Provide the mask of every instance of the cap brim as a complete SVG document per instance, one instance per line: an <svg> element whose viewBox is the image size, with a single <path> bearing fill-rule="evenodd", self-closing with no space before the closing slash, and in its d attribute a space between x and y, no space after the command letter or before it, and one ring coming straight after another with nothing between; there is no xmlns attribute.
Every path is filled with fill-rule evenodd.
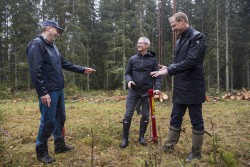
<svg viewBox="0 0 250 167"><path fill-rule="evenodd" d="M65 30L59 27L56 27L56 28L61 35L64 31Z"/></svg>

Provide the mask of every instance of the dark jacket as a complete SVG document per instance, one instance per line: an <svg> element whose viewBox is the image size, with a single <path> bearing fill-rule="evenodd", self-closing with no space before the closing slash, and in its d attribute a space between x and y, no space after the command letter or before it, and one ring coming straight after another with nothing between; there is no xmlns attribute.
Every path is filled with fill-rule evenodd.
<svg viewBox="0 0 250 167"><path fill-rule="evenodd" d="M205 84L203 64L205 54L205 50L207 45L205 38L203 34L195 30L190 26L186 31L181 34L181 38L177 40L175 50L174 64L171 64L168 68L169 75L174 75L173 103L186 104L199 104L205 102ZM180 44L180 39L182 40Z"/></svg>
<svg viewBox="0 0 250 167"><path fill-rule="evenodd" d="M132 81L137 85L133 85L132 88L133 89L137 91L143 92L147 92L149 90L147 89L153 88L156 90L161 90L161 77L153 78L150 76L150 72L159 70L156 55L154 52L150 51L148 51L143 57L142 54L138 52L137 54L131 57L130 58L127 65L125 73L126 84L127 83L130 81Z"/></svg>
<svg viewBox="0 0 250 167"><path fill-rule="evenodd" d="M31 75L32 81L36 89L39 98L40 97L44 95L45 95L50 91L56 90L65 88L64 87L64 78L62 70L62 68L71 71L79 73L84 73L85 68L77 65L75 65L69 62L65 61L61 54L59 52L55 44L51 44L46 41L42 36L38 36L38 37L32 40L28 45L26 51L27 56L28 60L30 73Z"/></svg>

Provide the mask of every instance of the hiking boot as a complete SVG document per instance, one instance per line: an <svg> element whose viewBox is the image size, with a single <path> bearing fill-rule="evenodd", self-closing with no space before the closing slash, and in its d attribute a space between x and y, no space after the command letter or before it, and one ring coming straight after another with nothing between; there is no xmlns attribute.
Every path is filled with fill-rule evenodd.
<svg viewBox="0 0 250 167"><path fill-rule="evenodd" d="M67 152L73 149L74 149L74 147L69 145L66 145L64 138L65 137L61 137L57 138L54 142L55 147L54 152L57 153L62 153Z"/></svg>
<svg viewBox="0 0 250 167"><path fill-rule="evenodd" d="M51 163L55 161L55 159L48 154L43 155L45 156L37 156L37 160L41 162L46 164Z"/></svg>

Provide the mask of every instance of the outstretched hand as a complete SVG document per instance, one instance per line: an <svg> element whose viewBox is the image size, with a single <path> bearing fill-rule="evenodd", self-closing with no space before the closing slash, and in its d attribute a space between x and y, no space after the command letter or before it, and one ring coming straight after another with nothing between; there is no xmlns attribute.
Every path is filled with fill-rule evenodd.
<svg viewBox="0 0 250 167"><path fill-rule="evenodd" d="M163 69L158 70L160 71L154 71L149 74L153 77L156 77L164 75L167 75L168 73L168 72L167 68ZM165 67L167 66L163 66Z"/></svg>
<svg viewBox="0 0 250 167"><path fill-rule="evenodd" d="M161 68L158 70L162 70L167 69L167 66L166 66L159 64L158 63L158 67Z"/></svg>
<svg viewBox="0 0 250 167"><path fill-rule="evenodd" d="M94 72L96 72L96 70L92 68L86 67L85 66L85 71L84 72L88 74Z"/></svg>

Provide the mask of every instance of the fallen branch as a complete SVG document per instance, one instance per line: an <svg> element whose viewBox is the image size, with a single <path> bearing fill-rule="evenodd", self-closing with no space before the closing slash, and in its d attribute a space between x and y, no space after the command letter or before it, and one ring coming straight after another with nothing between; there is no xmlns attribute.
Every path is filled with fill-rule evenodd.
<svg viewBox="0 0 250 167"><path fill-rule="evenodd" d="M9 137L10 137L12 136L8 133L1 127L0 131L5 135Z"/></svg>

